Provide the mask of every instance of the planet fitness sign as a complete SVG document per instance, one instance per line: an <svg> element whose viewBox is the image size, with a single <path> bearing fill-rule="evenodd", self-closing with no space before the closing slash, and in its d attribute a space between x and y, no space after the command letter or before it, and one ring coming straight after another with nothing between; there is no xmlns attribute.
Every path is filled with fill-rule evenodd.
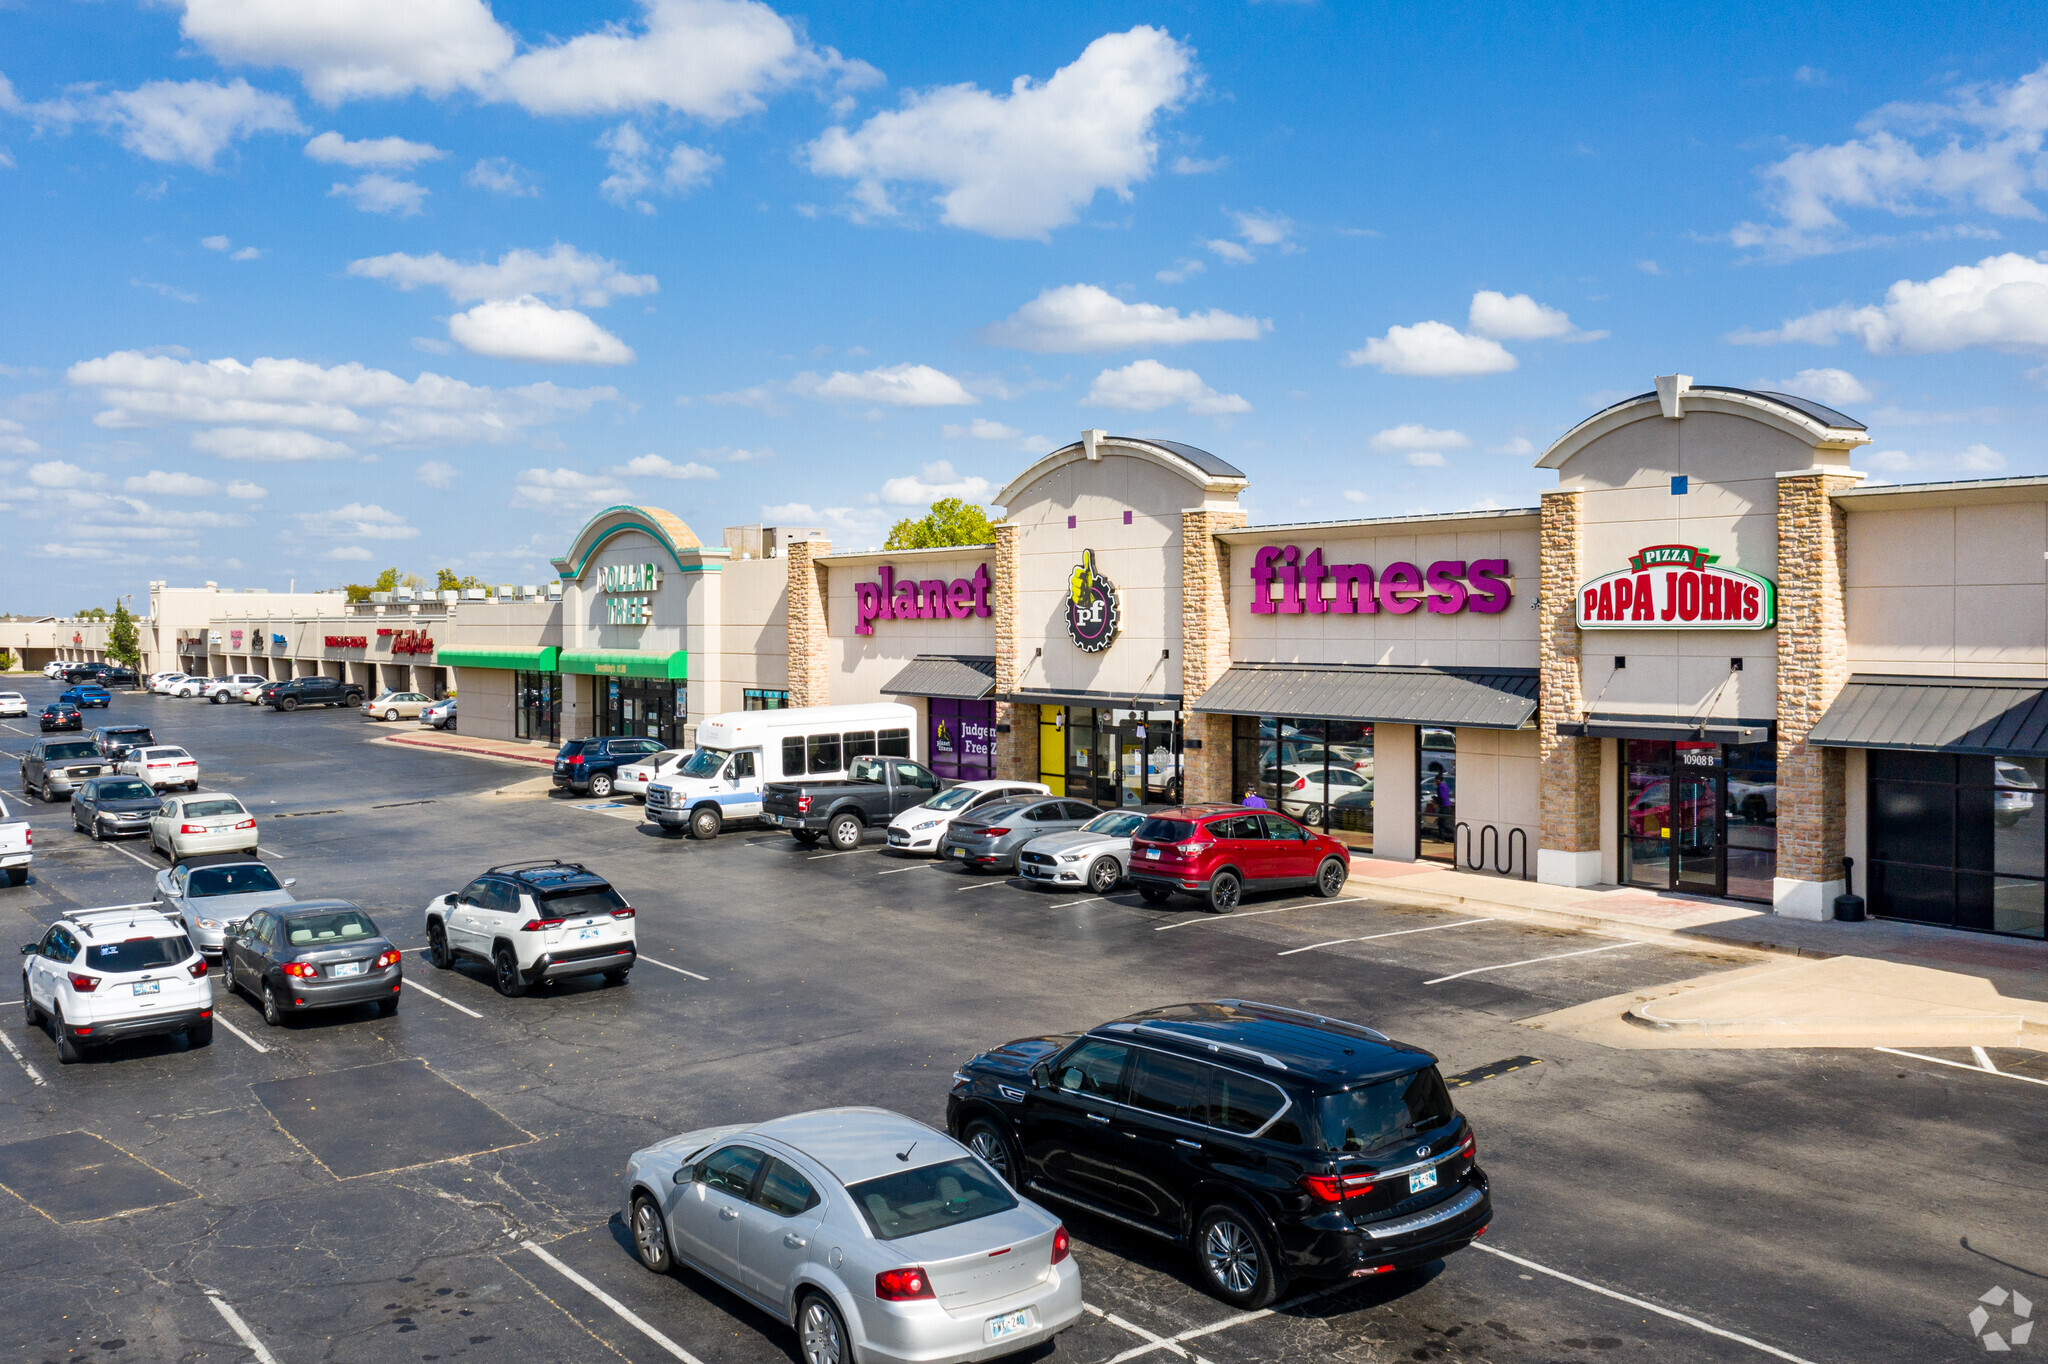
<svg viewBox="0 0 2048 1364"><path fill-rule="evenodd" d="M1120 597L1114 584L1097 569L1093 550L1085 550L1082 561L1070 572L1065 613L1068 632L1075 645L1085 653L1099 653L1111 646L1120 630Z"/></svg>
<svg viewBox="0 0 2048 1364"><path fill-rule="evenodd" d="M1585 583L1578 594L1576 613L1579 629L1674 629L1751 630L1768 628L1775 623L1775 586L1770 580L1741 570L1720 566L1704 548L1684 545L1660 545L1645 548L1631 557L1629 569L1604 575Z"/></svg>
<svg viewBox="0 0 2048 1364"><path fill-rule="evenodd" d="M1413 563L1397 561L1378 569L1364 563L1325 565L1320 547L1303 557L1297 545L1267 546L1257 549L1249 574L1255 589L1249 609L1253 614L1300 613L1370 614L1382 612L1403 616L1425 606L1430 613L1451 614L1467 611L1491 615L1506 610L1511 600L1509 560L1434 561L1425 569ZM1326 579L1332 583L1332 596L1324 597L1322 585Z"/></svg>
<svg viewBox="0 0 2048 1364"><path fill-rule="evenodd" d="M972 616L987 617L993 613L988 594L993 584L985 562L977 567L972 578L917 580L908 576L898 582L894 566L881 566L878 571L879 582L858 582L853 585L856 613L855 634L872 636L877 620L965 619Z"/></svg>

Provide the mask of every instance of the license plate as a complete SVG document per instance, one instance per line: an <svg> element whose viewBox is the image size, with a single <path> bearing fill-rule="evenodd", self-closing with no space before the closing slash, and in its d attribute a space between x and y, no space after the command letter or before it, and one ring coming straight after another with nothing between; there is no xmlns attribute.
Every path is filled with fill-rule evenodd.
<svg viewBox="0 0 2048 1364"><path fill-rule="evenodd" d="M779 815L771 815L767 816L769 822L779 826L785 822L783 817Z"/></svg>
<svg viewBox="0 0 2048 1364"><path fill-rule="evenodd" d="M1159 850L1155 849L1146 849L1144 854L1146 859L1155 861L1159 859L1161 855Z"/></svg>
<svg viewBox="0 0 2048 1364"><path fill-rule="evenodd" d="M361 975L364 969L364 963L358 961L334 964L330 969L329 975L334 978L350 977Z"/></svg>
<svg viewBox="0 0 2048 1364"><path fill-rule="evenodd" d="M588 941L600 938L602 930L597 928L585 928L577 931L575 941Z"/></svg>
<svg viewBox="0 0 2048 1364"><path fill-rule="evenodd" d="M1028 1310L1018 1310L988 1319L989 1339L996 1340L1030 1329L1030 1315Z"/></svg>
<svg viewBox="0 0 2048 1364"><path fill-rule="evenodd" d="M1433 1169L1410 1174L1408 1182L1409 1194L1416 1194L1436 1186L1438 1182L1438 1171Z"/></svg>
<svg viewBox="0 0 2048 1364"><path fill-rule="evenodd" d="M132 989L134 995L139 996L159 994L161 982L150 981L152 982L141 982L133 984Z"/></svg>
<svg viewBox="0 0 2048 1364"><path fill-rule="evenodd" d="M965 848L956 848L948 849L948 856L964 860L967 855Z"/></svg>

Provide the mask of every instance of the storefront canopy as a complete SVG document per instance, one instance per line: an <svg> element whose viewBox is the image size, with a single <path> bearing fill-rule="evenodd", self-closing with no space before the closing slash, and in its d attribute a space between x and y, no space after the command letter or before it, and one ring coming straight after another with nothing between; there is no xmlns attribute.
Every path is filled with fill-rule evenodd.
<svg viewBox="0 0 2048 1364"><path fill-rule="evenodd" d="M1117 710L1178 710L1184 698L1178 694L1144 694L1047 690L1043 691L1022 690L997 696L999 700L1029 705L1082 707Z"/></svg>
<svg viewBox="0 0 2048 1364"><path fill-rule="evenodd" d="M879 690L884 694L974 700L986 699L993 691L995 684L995 661L994 657L921 655L916 657Z"/></svg>
<svg viewBox="0 0 2048 1364"><path fill-rule="evenodd" d="M687 679L687 651L679 650L670 654L646 653L631 651L582 651L562 650L559 662L560 672L571 674L675 680Z"/></svg>
<svg viewBox="0 0 2048 1364"><path fill-rule="evenodd" d="M2039 680L1854 675L1808 736L1810 744L1826 747L1931 751L1973 755L2048 756L2048 691Z"/></svg>
<svg viewBox="0 0 2048 1364"><path fill-rule="evenodd" d="M440 649L436 661L442 665L465 668L492 669L523 671L557 671L561 651L557 646L537 649Z"/></svg>
<svg viewBox="0 0 2048 1364"><path fill-rule="evenodd" d="M1581 721L1559 723L1558 734L1568 737L1628 739L1687 742L1707 742L1740 746L1766 743L1772 739L1772 721L1756 720L1593 713Z"/></svg>
<svg viewBox="0 0 2048 1364"><path fill-rule="evenodd" d="M1235 663L1191 708L1197 712L1476 728L1517 729L1528 723L1537 708L1538 674L1534 669L1481 669L1325 664Z"/></svg>

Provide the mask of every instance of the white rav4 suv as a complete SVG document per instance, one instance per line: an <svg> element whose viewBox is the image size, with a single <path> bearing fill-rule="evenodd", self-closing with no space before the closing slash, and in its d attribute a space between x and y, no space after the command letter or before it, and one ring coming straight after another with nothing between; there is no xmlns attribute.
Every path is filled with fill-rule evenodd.
<svg viewBox="0 0 2048 1364"><path fill-rule="evenodd" d="M491 867L460 891L434 898L424 910L429 958L437 968L448 969L462 956L490 964L496 989L508 998L523 995L529 987L571 976L602 973L610 984L624 984L637 958L635 911L603 878L576 863L548 860Z"/></svg>
<svg viewBox="0 0 2048 1364"><path fill-rule="evenodd" d="M33 1029L48 1019L61 1064L79 1061L86 1047L139 1036L184 1032L190 1047L206 1047L212 1040L214 999L206 961L179 923L163 914L160 905L144 904L78 910L61 917L37 942L24 945L23 1000L27 1024Z"/></svg>

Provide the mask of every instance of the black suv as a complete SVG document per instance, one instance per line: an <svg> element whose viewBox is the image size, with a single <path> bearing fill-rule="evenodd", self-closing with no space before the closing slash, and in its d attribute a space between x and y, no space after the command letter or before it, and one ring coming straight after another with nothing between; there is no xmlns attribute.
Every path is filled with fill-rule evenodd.
<svg viewBox="0 0 2048 1364"><path fill-rule="evenodd" d="M305 705L322 705L356 707L364 702L364 693L361 687L338 679L323 677L302 677L268 685L261 692L263 703L280 711L291 711Z"/></svg>
<svg viewBox="0 0 2048 1364"><path fill-rule="evenodd" d="M628 737L569 739L558 751L553 770L553 785L602 797L609 797L614 789L617 769L664 751L663 745L655 739Z"/></svg>
<svg viewBox="0 0 2048 1364"><path fill-rule="evenodd" d="M1352 1279L1422 1265L1465 1247L1486 1230L1492 1213L1488 1180L1476 1163L1474 1131L1456 1111L1430 1053L1395 1042L1369 1027L1272 1005L1223 1000L1153 1009L1074 1035L1025 1038L976 1056L957 1073L948 1103L948 1129L1021 1190L1073 1206L1189 1247L1207 1290L1242 1310L1265 1307L1294 1279Z"/></svg>

